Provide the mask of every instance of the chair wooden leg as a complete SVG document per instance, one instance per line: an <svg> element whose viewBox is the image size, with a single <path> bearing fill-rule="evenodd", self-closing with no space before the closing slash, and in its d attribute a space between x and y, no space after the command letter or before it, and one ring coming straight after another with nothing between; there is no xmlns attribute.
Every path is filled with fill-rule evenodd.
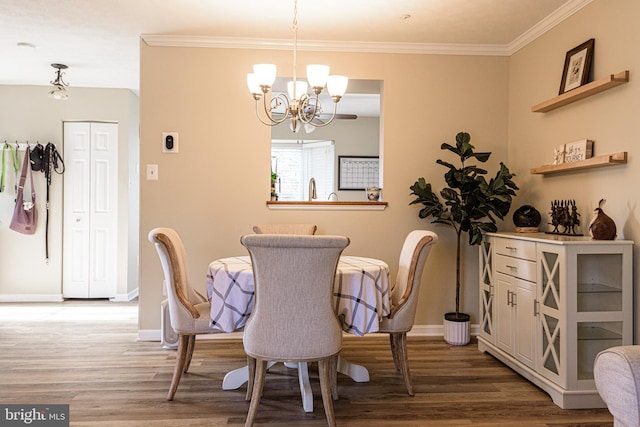
<svg viewBox="0 0 640 427"><path fill-rule="evenodd" d="M188 345L186 359L183 371L183 373L186 373L189 369L192 358L195 345L196 335L188 335Z"/></svg>
<svg viewBox="0 0 640 427"><path fill-rule="evenodd" d="M391 333L389 335L391 351L393 359L394 364L397 371L400 371L400 368L398 360L397 349L397 334Z"/></svg>
<svg viewBox="0 0 640 427"><path fill-rule="evenodd" d="M402 373L409 396L414 396L414 392L411 379L408 363L407 343L406 338L406 333L401 333L396 335L398 340L396 344L398 348L398 357L401 368Z"/></svg>
<svg viewBox="0 0 640 427"><path fill-rule="evenodd" d="M331 392L333 400L338 400L337 379L337 371L338 359L338 355L334 355L330 360L330 374L331 388Z"/></svg>
<svg viewBox="0 0 640 427"><path fill-rule="evenodd" d="M329 358L318 361L320 383L323 403L328 424L331 427L335 427L336 423L332 397L331 374L331 362Z"/></svg>
<svg viewBox="0 0 640 427"><path fill-rule="evenodd" d="M251 400L245 424L245 427L249 427L253 426L264 384L265 377L266 373L266 368L267 362L263 360L259 360L256 365L255 374L255 378L252 393Z"/></svg>
<svg viewBox="0 0 640 427"><path fill-rule="evenodd" d="M246 401L250 401L251 399L254 383L255 374L256 366L256 359L250 356L247 356L248 378L247 385L247 389L245 399Z"/></svg>
<svg viewBox="0 0 640 427"><path fill-rule="evenodd" d="M169 391L167 396L167 400L172 401L175 394L183 372L186 360L189 342L189 337L179 333L178 349L177 350L176 361L173 375Z"/></svg>

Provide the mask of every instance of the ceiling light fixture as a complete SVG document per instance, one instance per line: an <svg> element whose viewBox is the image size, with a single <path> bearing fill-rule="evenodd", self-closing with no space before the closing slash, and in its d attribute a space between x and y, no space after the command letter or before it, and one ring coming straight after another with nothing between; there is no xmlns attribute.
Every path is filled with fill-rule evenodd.
<svg viewBox="0 0 640 427"><path fill-rule="evenodd" d="M50 82L53 86L53 89L49 92L49 96L57 100L68 100L69 97L65 88L65 86L68 86L68 83L64 82L62 78L63 73L61 70L67 69L68 65L55 63L50 65L56 69L56 76L55 80Z"/></svg>
<svg viewBox="0 0 640 427"><path fill-rule="evenodd" d="M291 119L290 129L295 133L300 129L300 123L306 126L322 127L331 123L336 116L337 104L346 91L348 80L347 76L329 75L330 67L325 65L313 64L307 66L307 77L308 83L297 79L296 71L297 65L297 0L294 0L294 8L293 29L294 35L293 58L293 80L287 83L288 98L284 93L273 94L268 103L266 95L270 92L276 77L276 64L257 64L253 66L253 73L247 74L247 84L256 104L256 115L263 124L271 126L284 122L287 118ZM320 119L322 108L319 96L326 85L333 102L333 112L328 120ZM262 97L266 121L260 114L259 101ZM307 89L310 84L313 94L308 94Z"/></svg>

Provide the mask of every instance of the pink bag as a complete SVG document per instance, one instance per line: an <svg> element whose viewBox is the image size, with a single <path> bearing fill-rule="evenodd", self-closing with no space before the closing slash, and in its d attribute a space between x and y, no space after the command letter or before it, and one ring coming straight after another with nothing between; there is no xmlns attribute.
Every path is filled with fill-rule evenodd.
<svg viewBox="0 0 640 427"><path fill-rule="evenodd" d="M16 202L12 219L9 228L23 234L34 234L36 230L37 220L36 197L33 182L32 172L30 168L30 163L29 159L30 153L30 148L27 148L23 162L22 170L18 188ZM31 188L31 201L24 201L23 192L28 168L29 168Z"/></svg>

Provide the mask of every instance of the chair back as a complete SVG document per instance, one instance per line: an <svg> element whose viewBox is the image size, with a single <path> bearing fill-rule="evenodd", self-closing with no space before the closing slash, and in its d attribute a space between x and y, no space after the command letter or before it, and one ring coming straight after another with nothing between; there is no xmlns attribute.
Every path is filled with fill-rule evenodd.
<svg viewBox="0 0 640 427"><path fill-rule="evenodd" d="M255 286L255 303L253 311L245 326L243 337L245 351L249 356L275 361L298 360L316 360L337 354L342 346L342 330L333 308L333 288L338 261L343 249L349 245L349 238L341 236L299 236L289 235L256 234L243 236L240 241L248 250L253 266Z"/></svg>
<svg viewBox="0 0 640 427"><path fill-rule="evenodd" d="M163 268L171 325L176 332L194 332L194 319L201 317L197 305L203 302L190 285L187 274L187 263L185 250L182 240L177 232L170 228L155 228L149 232L148 238L155 246Z"/></svg>
<svg viewBox="0 0 640 427"><path fill-rule="evenodd" d="M257 225L253 227L253 231L257 234L283 234L306 235L314 235L318 227L314 224L305 224L301 223L299 224L271 224Z"/></svg>
<svg viewBox="0 0 640 427"><path fill-rule="evenodd" d="M423 270L432 247L439 240L436 233L426 230L414 230L407 235L400 254L398 272L391 293L391 312L389 316L392 320L394 330L410 330L414 322Z"/></svg>

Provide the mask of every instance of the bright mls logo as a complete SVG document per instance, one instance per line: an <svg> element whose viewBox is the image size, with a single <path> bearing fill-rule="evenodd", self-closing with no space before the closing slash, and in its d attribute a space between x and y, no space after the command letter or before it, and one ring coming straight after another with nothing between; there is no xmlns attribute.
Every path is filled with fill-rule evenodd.
<svg viewBox="0 0 640 427"><path fill-rule="evenodd" d="M0 404L0 427L25 426L50 427L69 427L69 405L4 405Z"/></svg>

